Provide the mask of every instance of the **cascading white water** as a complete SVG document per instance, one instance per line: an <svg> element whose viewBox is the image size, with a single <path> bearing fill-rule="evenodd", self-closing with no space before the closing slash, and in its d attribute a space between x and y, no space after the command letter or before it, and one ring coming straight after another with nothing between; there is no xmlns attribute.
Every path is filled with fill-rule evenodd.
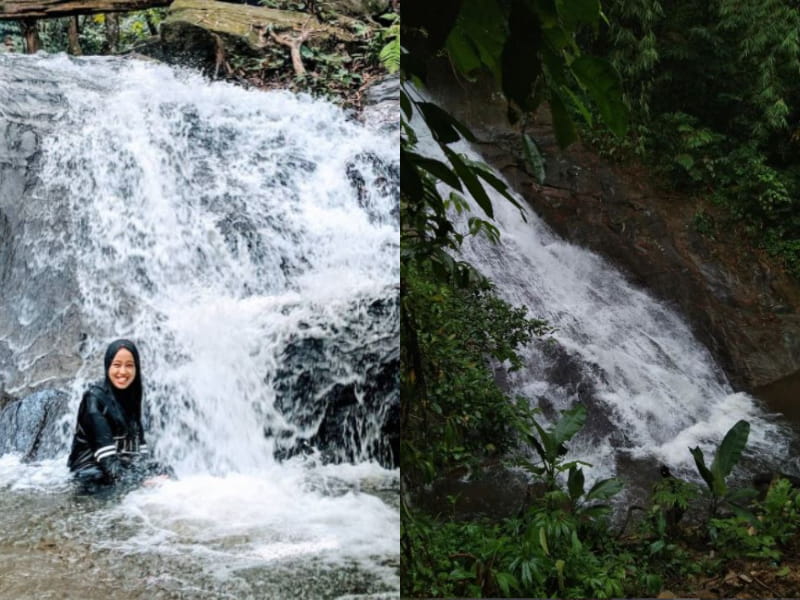
<svg viewBox="0 0 800 600"><path fill-rule="evenodd" d="M590 409L586 427L570 445L570 457L593 464L586 475L592 479L620 475L621 465L640 460L656 461L670 466L678 474L698 478L689 449L699 444L710 457L727 430L741 418L751 423L748 451L766 464L792 470L800 466L787 464L793 433L774 415L767 414L749 394L734 393L721 369L678 314L643 291L632 286L617 269L592 252L562 240L528 208L522 212L494 190L485 185L493 204L495 221L501 233L500 243L494 245L482 237L466 237L460 255L494 283L498 294L513 305L527 307L529 316L544 319L555 331L521 350L526 367L507 376L511 396L522 396L545 411L541 418L549 421L558 412L582 402ZM424 153L443 160L443 156L420 121L416 121ZM480 154L464 142L451 146L475 161L482 161ZM519 205L526 206L525 199L511 191ZM476 202L470 202L474 211L481 212Z"/></svg>
<svg viewBox="0 0 800 600"><path fill-rule="evenodd" d="M351 386L360 405L368 379L367 368L342 350L376 346L385 354L398 344L391 309L373 317L370 306L395 302L399 277L396 139L365 129L332 104L288 93L248 91L154 64L114 59L74 60L59 56L18 61L16 69L35 69L48 92L56 91L60 100L51 130L41 141L38 179L26 222L38 226L24 241L33 259L32 272L67 272L77 288L64 309L80 314L84 337L80 354L85 358L71 384L72 407L64 418L65 448L82 391L88 382L102 377L102 352L111 339L128 336L138 343L142 359L148 436L158 458L174 467L179 480L128 494L117 507L92 514L100 547L139 553L182 553L201 559L224 580L235 569L276 563L305 577L302 564L355 565L374 579L365 589L374 592L399 588L394 568L399 544L399 514L392 502L360 489L394 489L399 475L374 463L374 449L381 446L381 419L388 407L376 406L355 426L341 425L342 437L327 454L355 459L356 464L322 465L317 458L276 461L276 434L287 447L314 436L326 410L279 399L278 388L302 389L302 383L285 384L285 361L289 347L302 356L303 341L324 343L324 363L295 361L312 380L323 369L325 378L303 402L324 403L323 395L337 386ZM16 488L57 486L68 480L62 457L28 468L7 457L4 470ZM48 302L32 293L20 296L32 323L47 309ZM312 597L332 594L334 588L297 594ZM131 528L130 535L108 533Z"/></svg>

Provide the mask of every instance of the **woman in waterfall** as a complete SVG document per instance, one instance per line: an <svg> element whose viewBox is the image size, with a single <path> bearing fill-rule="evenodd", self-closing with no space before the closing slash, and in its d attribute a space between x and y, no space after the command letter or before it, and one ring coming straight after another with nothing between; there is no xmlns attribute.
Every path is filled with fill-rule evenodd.
<svg viewBox="0 0 800 600"><path fill-rule="evenodd" d="M142 384L139 356L136 346L130 340L120 339L109 344L104 357L105 375L104 380L91 384L83 396L80 406L68 465L78 481L90 487L122 481L136 483L148 477L163 475L169 471L149 459L141 418Z"/></svg>

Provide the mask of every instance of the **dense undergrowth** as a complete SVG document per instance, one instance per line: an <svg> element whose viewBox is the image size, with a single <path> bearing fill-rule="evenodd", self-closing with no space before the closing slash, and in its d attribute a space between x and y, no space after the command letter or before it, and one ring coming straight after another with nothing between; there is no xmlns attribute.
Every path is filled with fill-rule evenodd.
<svg viewBox="0 0 800 600"><path fill-rule="evenodd" d="M583 34L587 46L607 57L622 73L624 93L631 110L631 129L624 141L597 130L586 136L608 155L623 159L636 158L651 166L671 186L703 198L719 207L716 220L706 211L698 210L697 230L724 241L734 231L746 230L752 244L764 248L800 278L800 59L800 15L796 3L783 0L730 0L694 1L676 5L658 0L614 1L603 2L608 21L604 26Z"/></svg>
<svg viewBox="0 0 800 600"><path fill-rule="evenodd" d="M778 591L753 590L759 595L796 595L800 582L795 576L800 545L800 491L779 477L758 491L730 482L749 435L749 423L741 420L729 431L711 458L698 448L685 450L697 463L697 481L684 481L664 469L645 506L615 505L616 519L611 504L626 483L616 478L587 483L592 478L592 466L566 459L565 447L587 421L586 409L579 404L567 411L550 427L541 427L539 413L524 401L514 402L501 387L491 365L519 366L518 346L548 332L547 326L494 296L491 285L477 275L459 280L442 278L427 259L406 262L403 280L403 395L401 571L403 597L647 597L671 589L691 596L714 585L730 594L747 580ZM448 473L474 472L499 461L525 470L531 478L531 494L518 514L508 518L459 520L455 510L431 514L414 502L424 487ZM461 498L451 497L453 509ZM707 597L726 597L724 591Z"/></svg>
<svg viewBox="0 0 800 600"><path fill-rule="evenodd" d="M586 419L585 407L578 404L547 430L537 424L535 411L506 403L503 411L516 435L535 450L535 459L528 456L509 463L523 466L545 487L517 516L503 519L458 520L447 514L432 515L403 503L401 546L403 595L411 597L530 597L600 598L653 596L666 589L686 590L742 569L742 560L747 561L750 574L754 564L778 581L796 571L796 552L800 545L800 493L787 479L775 478L765 490L728 486L728 479L745 447L750 425L740 420L724 438L709 466L700 448L686 449L693 454L704 487L675 477L664 467L661 480L653 488L647 507L627 507L627 519L612 521L610 500L623 488L623 482L615 478L598 481L586 490L583 463L565 461L564 444L579 431ZM464 407L460 412L460 421L481 420L480 408ZM789 596L800 582L788 577L784 593ZM403 456L412 463L420 459L418 448L416 454ZM746 571L739 576L754 581ZM638 511L637 518L629 520L632 512Z"/></svg>

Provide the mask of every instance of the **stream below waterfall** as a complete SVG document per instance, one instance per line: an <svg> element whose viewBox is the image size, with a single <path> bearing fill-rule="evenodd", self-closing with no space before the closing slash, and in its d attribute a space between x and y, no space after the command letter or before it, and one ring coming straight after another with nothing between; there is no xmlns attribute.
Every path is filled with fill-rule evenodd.
<svg viewBox="0 0 800 600"><path fill-rule="evenodd" d="M0 599L103 598L251 599L398 597L399 591L398 363L399 359L399 157L397 123L366 126L331 103L285 92L259 92L207 81L191 72L137 60L36 55L0 55L0 392L7 400L0 417ZM87 497L76 492L65 463L80 397L87 384L101 378L105 345L119 336L135 340L141 353L145 429L155 456L175 470L177 478L149 487Z"/></svg>

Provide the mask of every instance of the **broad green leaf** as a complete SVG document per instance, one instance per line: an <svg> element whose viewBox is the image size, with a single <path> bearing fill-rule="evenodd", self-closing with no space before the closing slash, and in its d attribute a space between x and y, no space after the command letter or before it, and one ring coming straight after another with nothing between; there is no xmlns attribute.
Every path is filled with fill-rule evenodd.
<svg viewBox="0 0 800 600"><path fill-rule="evenodd" d="M497 177L485 164L478 162L470 161L470 164L474 169L478 176L489 184L514 206L516 208L522 210L521 205L509 193L507 184Z"/></svg>
<svg viewBox="0 0 800 600"><path fill-rule="evenodd" d="M621 137L626 134L628 123L628 110L623 100L622 82L619 74L610 62L601 58L584 55L575 60L571 65L572 71L597 106L606 124L617 136Z"/></svg>
<svg viewBox="0 0 800 600"><path fill-rule="evenodd" d="M561 148L565 148L578 138L575 129L574 124L563 103L557 95L553 94L550 99L550 106L556 138L558 143Z"/></svg>
<svg viewBox="0 0 800 600"><path fill-rule="evenodd" d="M601 500L606 500L612 497L621 491L624 486L623 482L617 478L610 478L597 481L586 495L586 501Z"/></svg>
<svg viewBox="0 0 800 600"><path fill-rule="evenodd" d="M519 585L517 580L512 573L505 572L497 572L495 576L498 586L505 596L511 596L511 588L517 589Z"/></svg>
<svg viewBox="0 0 800 600"><path fill-rule="evenodd" d="M559 559L555 561L555 565L558 577L558 584L559 590L563 592L565 587L564 574L565 561L563 559Z"/></svg>
<svg viewBox="0 0 800 600"><path fill-rule="evenodd" d="M553 27L558 25L558 15L554 0L537 0L530 3L533 10L545 28L546 27Z"/></svg>
<svg viewBox="0 0 800 600"><path fill-rule="evenodd" d="M573 408L563 412L561 417L555 426L552 433L554 443L557 447L569 440L582 428L586 421L587 416L586 407L582 404L578 404Z"/></svg>
<svg viewBox="0 0 800 600"><path fill-rule="evenodd" d="M402 89L400 92L400 104L401 108L407 119L412 119L412 108L411 103L406 93Z"/></svg>
<svg viewBox="0 0 800 600"><path fill-rule="evenodd" d="M574 30L578 24L591 24L596 22L600 16L600 4L599 0L556 0L555 5L563 24L570 30Z"/></svg>
<svg viewBox="0 0 800 600"><path fill-rule="evenodd" d="M584 492L584 478L583 469L574 466L570 468L568 478L568 484L569 496L574 503Z"/></svg>
<svg viewBox="0 0 800 600"><path fill-rule="evenodd" d="M537 452L541 448L540 454L544 462L550 462L554 461L557 455L557 446L553 440L553 436L550 432L546 431L535 421L532 422L537 431L544 447L543 447L537 443Z"/></svg>
<svg viewBox="0 0 800 600"><path fill-rule="evenodd" d="M522 135L524 155L532 171L534 177L539 184L543 184L546 176L545 165L544 160L536 144L532 138L526 134Z"/></svg>
<svg viewBox="0 0 800 600"><path fill-rule="evenodd" d="M548 455L545 449L536 437L532 433L528 432L526 436L527 441L531 444L543 461L547 461Z"/></svg>
<svg viewBox="0 0 800 600"><path fill-rule="evenodd" d="M472 168L466 164L459 154L448 148L444 148L446 155L453 166L457 175L466 186L475 201L483 210L489 218L493 218L493 212L492 203L482 185L475 174Z"/></svg>
<svg viewBox="0 0 800 600"><path fill-rule="evenodd" d="M718 477L724 480L729 475L732 470L734 465L738 462L746 445L750 429L750 424L744 420L740 420L729 430L722 441L714 459L710 470L715 479Z"/></svg>
<svg viewBox="0 0 800 600"><path fill-rule="evenodd" d="M447 43L448 51L454 47L461 54L456 60L464 61L455 65L461 70L462 65L466 67L461 73L468 74L482 63L499 78L499 69L501 57L506 39L506 17L501 3L494 0L483 0L479 2L463 1L457 21L448 38ZM435 8L432 6L428 9L434 12L438 9L438 4Z"/></svg>
<svg viewBox="0 0 800 600"><path fill-rule="evenodd" d="M548 546L547 541L546 533L544 528L539 528L539 541L540 545L545 553L548 557L550 554Z"/></svg>
<svg viewBox="0 0 800 600"><path fill-rule="evenodd" d="M462 190L459 178L447 165L437 160L425 157L416 153L406 152L408 159L422 169L453 188L458 190Z"/></svg>
<svg viewBox="0 0 800 600"><path fill-rule="evenodd" d="M593 117L591 112L582 100L571 90L565 86L559 87L559 93L563 94L562 97L566 99L571 107L581 115L585 123L591 127L593 124Z"/></svg>
<svg viewBox="0 0 800 600"><path fill-rule="evenodd" d="M692 449L690 447L690 451L694 459L699 472L710 490L715 493L714 477L707 467L705 462L703 453L699 446Z"/></svg>
<svg viewBox="0 0 800 600"><path fill-rule="evenodd" d="M446 144L458 141L460 137L453 123L453 117L445 111L435 104L428 102L421 102L416 105L420 110L427 125L431 131L435 139L442 144Z"/></svg>
<svg viewBox="0 0 800 600"><path fill-rule="evenodd" d="M407 152L401 150L400 165L401 163L401 189L404 195L416 201L420 200L423 195L423 186L417 170Z"/></svg>
<svg viewBox="0 0 800 600"><path fill-rule="evenodd" d="M463 75L468 76L481 66L481 60L465 31L457 27L450 34L447 40L446 45L447 51L455 66Z"/></svg>
<svg viewBox="0 0 800 600"><path fill-rule="evenodd" d="M684 154L686 153L675 156L675 162L682 166L688 172L694 165L694 159L688 154Z"/></svg>

